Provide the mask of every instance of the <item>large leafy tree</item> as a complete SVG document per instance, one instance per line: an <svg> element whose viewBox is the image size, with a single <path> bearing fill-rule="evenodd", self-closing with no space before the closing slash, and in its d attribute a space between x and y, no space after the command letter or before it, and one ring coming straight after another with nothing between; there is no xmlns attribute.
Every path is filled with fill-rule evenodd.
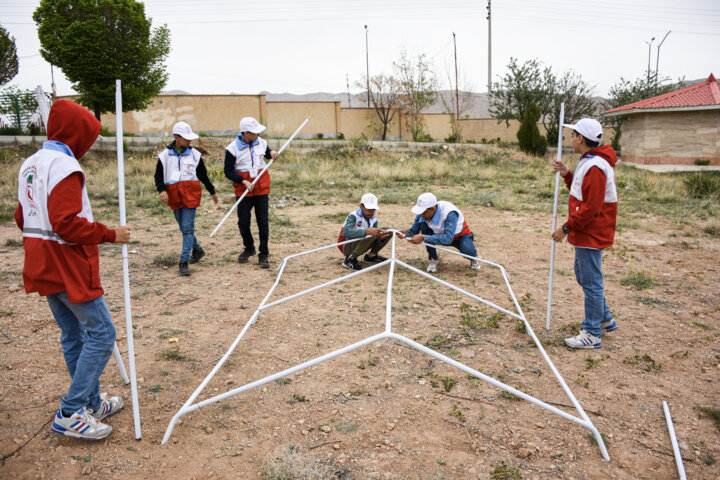
<svg viewBox="0 0 720 480"><path fill-rule="evenodd" d="M596 115L598 107L596 102L593 98L594 87L590 86L581 76L574 73L570 70L561 75L551 75L547 88L548 94L547 108L544 125L547 133L547 140L549 144L556 145L558 140L561 103L565 103L564 118L564 123L573 123L584 117L592 117Z"/></svg>
<svg viewBox="0 0 720 480"><path fill-rule="evenodd" d="M6 84L16 76L18 72L18 60L16 46L14 37L10 36L6 29L0 25L0 85Z"/></svg>
<svg viewBox="0 0 720 480"><path fill-rule="evenodd" d="M360 94L364 101L370 100L378 121L372 121L371 125L376 128L381 134L381 139L386 140L388 129L398 111L401 101L400 86L396 78L391 75L380 74L370 77L370 91ZM367 83L367 79L363 76L361 81L356 82L357 87L366 87Z"/></svg>
<svg viewBox="0 0 720 480"><path fill-rule="evenodd" d="M123 110L143 110L167 83L168 75L165 70L164 61L170 50L169 31L166 26L151 29L151 20L146 18L143 4L134 0L42 0L33 14L41 44L41 54L49 62L61 68L73 87L80 95L80 103L94 110L96 117L115 108L115 79L122 80Z"/></svg>
<svg viewBox="0 0 720 480"><path fill-rule="evenodd" d="M416 141L423 136L422 110L434 103L438 91L437 81L429 62L424 54L420 54L414 59L408 56L407 52L403 49L398 60L392 63L401 89L402 105L408 116L412 138Z"/></svg>
<svg viewBox="0 0 720 480"><path fill-rule="evenodd" d="M672 83L670 77L661 77L650 71L633 81L627 80L621 77L619 81L611 87L608 98L603 104L604 110L609 110L632 103L643 100L675 90L684 80L678 80L678 84ZM612 145L616 150L620 148L621 128L621 116L606 116L603 121L605 124L614 128L614 135L612 139Z"/></svg>
<svg viewBox="0 0 720 480"><path fill-rule="evenodd" d="M549 99L548 84L553 76L550 67L543 67L542 63L535 59L527 61L521 65L517 63L517 59L511 57L510 62L507 67L508 71L502 79L493 85L489 100L489 111L492 117L497 118L499 122L504 120L509 127L509 120L516 119L522 121L526 112L531 104L535 104L539 108L541 115L547 112Z"/></svg>

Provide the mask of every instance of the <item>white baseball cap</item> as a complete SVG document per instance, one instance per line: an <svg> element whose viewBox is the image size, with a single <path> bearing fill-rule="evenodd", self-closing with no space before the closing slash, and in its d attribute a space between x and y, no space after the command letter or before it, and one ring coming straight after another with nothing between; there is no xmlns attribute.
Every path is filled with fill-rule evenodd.
<svg viewBox="0 0 720 480"><path fill-rule="evenodd" d="M193 132L189 124L185 122L177 122L174 126L172 131L173 135L178 135L187 140L194 140L200 137Z"/></svg>
<svg viewBox="0 0 720 480"><path fill-rule="evenodd" d="M571 128L587 139L594 142L600 142L603 133L601 124L597 120L589 118L585 118L578 121L575 125L569 124L563 124L563 127Z"/></svg>
<svg viewBox="0 0 720 480"><path fill-rule="evenodd" d="M431 208L437 205L437 200L434 194L427 192L422 194L418 197L416 206L412 207L412 212L417 215L421 214L429 208Z"/></svg>
<svg viewBox="0 0 720 480"><path fill-rule="evenodd" d="M245 117L240 120L239 128L241 132L248 132L256 134L262 133L266 128L266 127L260 124L255 118L251 117Z"/></svg>
<svg viewBox="0 0 720 480"><path fill-rule="evenodd" d="M371 193L367 193L362 196L360 204L361 203L366 209L371 210L379 210L378 202L377 197Z"/></svg>

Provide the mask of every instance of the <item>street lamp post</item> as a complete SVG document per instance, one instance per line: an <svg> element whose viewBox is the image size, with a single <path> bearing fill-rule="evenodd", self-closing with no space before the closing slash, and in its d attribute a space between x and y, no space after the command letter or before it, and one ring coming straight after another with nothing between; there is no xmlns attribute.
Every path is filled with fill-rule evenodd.
<svg viewBox="0 0 720 480"><path fill-rule="evenodd" d="M650 72L651 52L651 48L652 42L656 39L653 36L650 42L646 42L648 45L648 57L647 78L647 83L649 86L650 82Z"/></svg>
<svg viewBox="0 0 720 480"><path fill-rule="evenodd" d="M368 29L366 24L364 27L365 28L366 38L366 70L367 92L367 107L370 108L370 97L369 74L369 64L368 41Z"/></svg>
<svg viewBox="0 0 720 480"><path fill-rule="evenodd" d="M671 30L669 30L665 35L662 40L658 45L657 47L656 64L655 76L657 81L658 76L659 58L660 47L661 47L667 37L671 32Z"/></svg>

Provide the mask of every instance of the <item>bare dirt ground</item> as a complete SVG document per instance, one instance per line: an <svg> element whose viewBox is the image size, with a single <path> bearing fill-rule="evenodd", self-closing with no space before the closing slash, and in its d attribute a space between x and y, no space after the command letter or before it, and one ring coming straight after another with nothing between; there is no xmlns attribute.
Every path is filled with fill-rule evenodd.
<svg viewBox="0 0 720 480"><path fill-rule="evenodd" d="M611 461L606 463L585 429L403 345L388 341L376 343L288 377L291 382L273 382L188 414L176 427L168 445L159 444L169 421L229 347L275 280L275 270L235 262L242 245L232 219L213 240L206 237L229 206L212 206L206 196L198 213L197 234L208 254L189 277L178 277L177 266L163 268L152 263L159 254L179 254L180 235L169 210L165 218L128 215L136 240L130 247L132 308L143 440L135 441L129 387L124 385L112 358L101 379L104 390L124 396L127 407L108 420L115 430L108 439L94 443L54 435L48 426L69 381L59 346L59 332L44 299L19 289L24 251L7 240L21 238L13 222L0 225L1 276L0 395L1 456L0 478L259 478L259 468L276 450L292 444L321 459L332 459L356 479L487 479L502 462L519 469L523 479L670 479L678 476L661 403L669 402L689 479L720 478L720 430L696 407L718 407L720 246L718 238L671 236L672 227L663 219L646 219L654 228L619 233L604 262L607 298L621 328L604 336L602 350L573 351L561 345L563 330L573 334L582 318L582 291L573 278L573 251L566 243L557 248L552 330L544 332L549 260L549 216L521 215L489 209L464 209L481 257L504 265L533 330L545 341L547 353L607 441ZM199 398L208 398L383 331L388 268L382 268L265 311ZM487 327L493 310L401 268L395 276L393 302L394 330L573 414L569 401L527 334L517 331L515 319L502 315L496 328ZM290 201L271 224L271 264L276 267L283 256L335 242L340 222L329 219L357 208L347 203L300 206ZM438 276L511 310L512 304L498 271L489 267L473 272L466 261L442 252ZM274 299L349 273L340 266L341 255L334 247L291 263ZM115 319L121 351L126 352L120 247L106 244L101 247L101 270L107 301ZM413 219L408 206L387 205L380 213L381 224L407 229ZM424 270L425 248L398 242L397 257ZM633 270L654 274L656 283L649 291L619 284Z"/></svg>

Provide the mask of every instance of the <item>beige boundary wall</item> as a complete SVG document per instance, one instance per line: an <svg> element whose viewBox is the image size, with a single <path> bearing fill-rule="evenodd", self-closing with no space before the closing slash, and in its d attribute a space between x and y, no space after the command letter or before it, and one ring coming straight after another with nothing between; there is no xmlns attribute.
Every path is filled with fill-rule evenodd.
<svg viewBox="0 0 720 480"><path fill-rule="evenodd" d="M231 135L237 131L240 119L245 116L253 116L268 127L268 136L290 136L309 115L311 120L301 133L301 137L314 137L321 133L326 138L341 134L348 139L364 136L377 140L381 133L376 114L372 108L342 109L339 102L267 102L265 95L163 95L155 98L145 111L124 112L123 117L123 129L126 133L141 134L161 133L169 134L177 121L186 121L197 132ZM461 119L462 140L480 142L500 139L505 142L517 142L516 134L521 122L511 120L509 126L490 117L489 119ZM424 114L423 118L427 133L435 140L443 140L451 135L450 116L446 114ZM388 139L399 140L410 140L407 117L398 111L388 129ZM101 122L110 130L115 130L115 114L103 114ZM612 130L608 128L604 135L608 142L612 135ZM569 135L565 135L564 145L569 147ZM543 125L538 123L541 133L546 134Z"/></svg>

